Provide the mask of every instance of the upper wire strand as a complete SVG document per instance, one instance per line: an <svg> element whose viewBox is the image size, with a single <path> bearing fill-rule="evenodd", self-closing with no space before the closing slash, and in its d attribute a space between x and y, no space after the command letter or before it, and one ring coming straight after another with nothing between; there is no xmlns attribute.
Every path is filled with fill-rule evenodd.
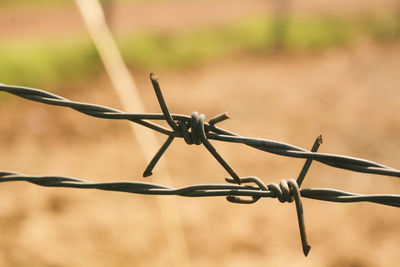
<svg viewBox="0 0 400 267"><path fill-rule="evenodd" d="M244 137L237 134L218 127L205 121L204 126L207 139L228 142L241 143L263 151L288 157L311 159L330 166L343 169L359 172L396 177L400 178L400 170L393 168L368 160L347 156L314 152L286 143L265 139ZM170 120L166 118L171 117L173 121L191 122L191 117L186 115L176 114L170 114L166 117L165 114L136 114L126 113L112 108L96 105L71 101L51 93L46 92L42 90L25 87L0 84L0 91L6 92L24 98L34 101L52 105L68 107L90 116L107 119L118 119L129 120L166 135L182 138L184 137L179 130L171 130L150 121L153 120Z"/></svg>

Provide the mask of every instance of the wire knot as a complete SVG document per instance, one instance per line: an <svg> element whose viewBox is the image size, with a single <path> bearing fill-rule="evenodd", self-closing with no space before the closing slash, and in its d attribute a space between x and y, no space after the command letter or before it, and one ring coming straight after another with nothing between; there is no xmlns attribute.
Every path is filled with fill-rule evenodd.
<svg viewBox="0 0 400 267"><path fill-rule="evenodd" d="M177 123L178 127L174 130L182 135L182 136L186 144L193 145L191 144L200 145L203 143L202 139L207 138L206 136L206 132L204 128L204 124L205 116L204 114L199 114L198 112L194 111L191 116L190 122L186 122L179 119Z"/></svg>
<svg viewBox="0 0 400 267"><path fill-rule="evenodd" d="M279 185L276 183L272 183L265 185L262 180L257 177L252 176L250 177L243 177L239 179L242 184L250 183L254 183L257 187L251 186L247 186L249 189L254 190L266 191L265 193L270 195L264 195L273 198L277 198L282 203L286 202L290 203L295 200L299 228L303 251L304 255L307 256L311 248L307 240L303 212L302 202L301 198L301 194L298 183L294 179L290 179L287 181L283 179ZM251 196L251 199L245 199L241 197L232 195L226 197L228 201L235 203L248 204L254 203L259 200L262 196ZM235 181L230 178L226 178L226 182L234 183Z"/></svg>
<svg viewBox="0 0 400 267"><path fill-rule="evenodd" d="M298 190L298 186L296 181L292 179L288 181L284 179L282 179L279 184L275 183L271 183L267 185L267 187L272 194L271 197L274 198L278 198L278 200L282 203L288 202L289 203L293 202L294 198L293 195L294 190Z"/></svg>
<svg viewBox="0 0 400 267"><path fill-rule="evenodd" d="M169 136L150 162L143 174L144 177L150 176L154 167L163 154L167 149L174 139L176 137L183 137L185 142L190 145L194 144L198 145L203 144L205 147L232 177L236 183L240 184L240 178L225 160L220 155L209 141L207 135L210 129L213 131L217 129L214 124L221 122L229 118L228 114L224 113L213 118L206 124L205 121L205 115L197 112L193 112L189 120L180 120L170 114L158 82L159 77L151 72L150 78L162 111L164 118L173 131L168 134Z"/></svg>
<svg viewBox="0 0 400 267"><path fill-rule="evenodd" d="M294 179L289 179L288 181L283 178L279 184L275 183L271 183L266 185L260 178L253 176L247 177L240 177L241 184L245 184L252 183L256 185L256 187L252 186L246 186L250 189L264 191L269 192L269 197L273 198L277 198L281 203L286 203L284 202L290 203L295 200L296 195L294 195L296 191L299 191L299 187L297 183ZM227 200L234 203L249 204L255 203L257 201L262 197L260 196L252 196L252 199L246 199L236 196L228 196ZM226 181L230 183L236 183L233 179L229 178L225 178ZM299 192L299 199L301 196Z"/></svg>
<svg viewBox="0 0 400 267"><path fill-rule="evenodd" d="M246 185L250 189L264 191L268 191L268 188L261 179L255 176L251 176L247 177L241 177L239 178L240 184L245 184L252 183L256 185L256 187L252 186ZM230 202L234 203L247 204L252 204L258 201L261 197L259 196L251 196L251 198L250 199L246 199L242 197L230 195L225 198ZM237 181L231 178L225 178L226 181L230 183L237 183Z"/></svg>

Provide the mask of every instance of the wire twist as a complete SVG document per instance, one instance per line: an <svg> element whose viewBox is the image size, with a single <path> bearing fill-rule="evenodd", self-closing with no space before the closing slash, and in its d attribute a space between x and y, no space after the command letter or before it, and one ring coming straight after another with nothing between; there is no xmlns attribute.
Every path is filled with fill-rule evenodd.
<svg viewBox="0 0 400 267"><path fill-rule="evenodd" d="M305 228L303 208L302 203L300 190L296 180L292 179L288 180L282 179L279 185L276 183L271 183L266 185L257 177L253 176L251 177L241 178L241 183L253 183L262 191L268 191L271 193L270 198L276 198L282 203L288 202L289 203L293 202L295 199L298 222L301 240L304 255L307 256L311 248L308 242ZM262 197L254 196L250 199L244 199L240 197L231 195L226 197L227 200L233 203L252 204L259 200ZM227 182L234 183L235 181L229 178L225 178Z"/></svg>
<svg viewBox="0 0 400 267"><path fill-rule="evenodd" d="M220 155L209 141L207 137L206 131L208 132L210 128L205 129L205 115L194 111L189 120L179 119L175 122L169 111L159 85L158 81L159 77L151 72L150 78L162 111L166 121L172 129L173 135L170 135L153 158L143 174L144 177L151 175L153 169L158 161L174 139L174 135L182 137L187 144L191 145L193 144L198 145L203 144L206 148L223 167L233 178L236 183L240 184L240 178L225 160ZM227 119L226 113L225 113L210 120L209 125L213 126L217 123Z"/></svg>

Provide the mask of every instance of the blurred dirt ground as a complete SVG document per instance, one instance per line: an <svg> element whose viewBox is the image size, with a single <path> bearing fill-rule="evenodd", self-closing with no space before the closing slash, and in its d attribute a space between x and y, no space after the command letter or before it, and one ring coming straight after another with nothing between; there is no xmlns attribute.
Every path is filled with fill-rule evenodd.
<svg viewBox="0 0 400 267"><path fill-rule="evenodd" d="M356 0L352 1L340 0L327 2L318 0L279 1L271 0L223 0L215 1L211 0L197 1L179 0L157 1L135 1L113 0L115 4L110 6L111 27L116 35L131 35L138 32L142 33L148 31L160 31L165 33L187 31L192 29L229 23L238 20L255 16L276 16L275 12L284 8L290 16L337 16L356 17L363 14L384 13L399 9L400 5L398 0ZM46 6L40 5L36 8L32 5L28 8L16 2L11 6L0 9L0 39L9 38L21 39L26 38L36 38L53 40L79 34L83 35L87 33L73 0L69 2L65 2L61 5L54 4Z"/></svg>
<svg viewBox="0 0 400 267"><path fill-rule="evenodd" d="M257 59L242 57L186 71L162 71L160 82L171 111L175 113L189 114L194 110L204 113L208 118L228 110L232 118L220 126L243 135L278 140L310 149L317 134L322 133L325 140L319 151L360 157L399 168L400 98L400 45L375 46L365 44L308 56L281 56ZM192 266L395 266L400 260L400 211L395 208L365 203L343 204L303 200L307 230L312 247L308 259L302 256L294 205L280 203L274 199L261 200L253 205L234 205L221 198L197 199L177 198ZM170 266L167 246L157 202L153 197L118 193L69 189L48 189L21 182L1 184L0 221L0 266ZM13 97L0 105L0 169L35 175L64 175L99 181L139 180L146 165L131 134L128 122L96 119L64 108L48 106ZM296 177L304 161L263 153L240 145L212 142L241 176L257 175L266 182L278 182L284 178ZM188 146L178 139L166 154L176 187L197 183L222 183L226 173L203 147ZM400 185L398 179L375 175L361 174L336 169L314 162L303 187L327 187L362 193L399 193ZM107 78L103 76L90 82L61 89L62 96L75 100L121 108ZM149 112L160 112L147 73L134 73ZM158 182L157 167L148 181Z"/></svg>
<svg viewBox="0 0 400 267"><path fill-rule="evenodd" d="M377 45L362 43L345 48L307 55L285 55L255 58L243 56L181 71L153 70L161 76L160 82L171 112L189 114L196 110L209 118L228 110L232 118L220 126L242 135L282 141L309 149L317 135L321 133L325 139L320 152L350 155L371 160L399 169L400 151L400 44ZM397 266L400 259L400 211L395 208L366 203L348 204L330 203L304 199L303 203L308 236L312 249L307 259L302 255L294 204L282 204L275 199L264 199L252 205L234 205L221 198L177 198L192 266L373 266ZM25 266L171 266L168 247L157 201L154 197L88 190L44 188L22 182L0 184L0 266L12 267ZM146 166L127 122L96 119L65 108L48 106L11 96L0 104L0 169L35 175L63 175L98 181L136 180L157 182L161 179L156 168L151 179L140 178ZM242 1L224 0L225 4L203 3L197 5L192 1L179 11L171 7L171 3L158 2L133 8L120 9L113 28L118 32L135 31L127 22L127 18L137 19L133 24L144 29L202 26L204 22L221 23L221 16L229 20L256 10L260 13L271 7L262 1L255 0L246 5ZM23 38L35 36L55 36L85 33L74 8L59 13L50 8L39 12L0 10L0 38ZM241 176L257 175L267 183L296 177L304 161L263 153L241 145L212 142L218 150ZM200 183L222 183L227 174L202 146L188 146L181 140L176 140L166 154L175 187ZM327 187L362 193L400 193L400 183L396 178L350 172L336 169L314 162L302 187ZM56 91L63 96L73 100L122 108L105 74L83 83L70 82ZM329 3L314 1L296 1L292 12L352 15L398 4L395 0L375 1L337 1ZM134 71L135 76L148 112L160 112L147 74ZM155 8L161 12L168 8L163 18L154 19ZM173 24L176 12L183 20ZM176 0L174 5L181 7L183 3Z"/></svg>

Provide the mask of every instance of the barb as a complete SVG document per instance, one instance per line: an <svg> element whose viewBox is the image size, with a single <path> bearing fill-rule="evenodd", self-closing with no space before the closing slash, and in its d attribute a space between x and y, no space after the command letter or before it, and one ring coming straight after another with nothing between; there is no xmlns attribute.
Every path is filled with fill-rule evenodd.
<svg viewBox="0 0 400 267"><path fill-rule="evenodd" d="M396 207L400 207L400 195L390 194L384 194L366 195L325 188L319 188L299 189L313 160L334 167L352 171L396 177L400 177L400 170L395 169L372 161L351 157L317 152L323 137L319 135L310 151L299 147L281 142L265 139L244 137L216 126L215 125L229 118L227 112L216 116L207 122L205 120L205 115L194 111L191 116L170 113L159 84L157 75L151 73L150 78L162 113L142 114L130 114L112 108L91 104L75 102L51 93L37 89L0 84L0 90L34 101L52 105L68 107L90 116L107 119L118 119L127 120L144 126L168 136L143 173L144 178L151 175L154 168L161 157L166 151L176 137L181 138L189 145L203 145L229 174L231 177L225 179L229 184L205 184L193 185L181 188L176 188L152 183L140 182L111 182L101 183L61 176L28 176L13 172L0 172L0 182L25 181L41 186L50 187L63 187L123 192L136 194L159 195L177 195L187 197L206 197L225 196L227 200L233 203L252 204L263 198L277 198L281 202L295 202L301 241L304 255L307 256L311 247L307 240L303 212L302 197L324 201L339 202L369 202ZM254 176L240 177L218 152L209 140L237 143L248 145L259 150L283 156L307 159L297 179L282 180L279 185L275 183L265 185L262 180ZM165 120L171 128L169 129L152 122L156 120Z"/></svg>

